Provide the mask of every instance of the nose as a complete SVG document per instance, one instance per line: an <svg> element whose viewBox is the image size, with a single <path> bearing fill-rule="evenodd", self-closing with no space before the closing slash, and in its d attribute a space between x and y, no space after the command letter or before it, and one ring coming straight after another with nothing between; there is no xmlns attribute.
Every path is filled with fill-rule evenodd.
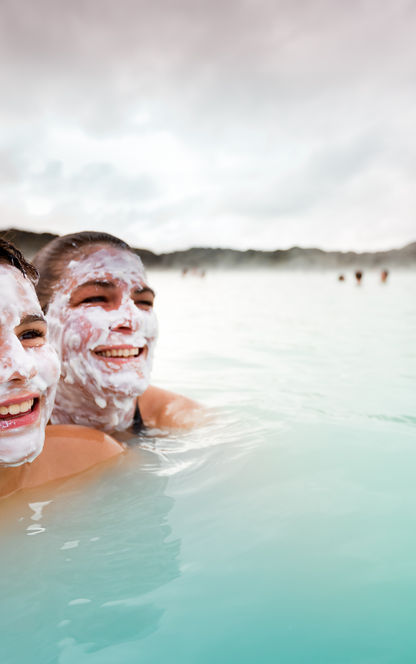
<svg viewBox="0 0 416 664"><path fill-rule="evenodd" d="M35 376L37 372L35 363L26 350L22 346L19 340L15 336L15 339L10 340L6 343L0 343L0 383L15 382L24 382L29 380Z"/></svg>
<svg viewBox="0 0 416 664"><path fill-rule="evenodd" d="M127 319L121 319L110 325L110 330L125 333L129 333L133 330L132 326L131 321Z"/></svg>
<svg viewBox="0 0 416 664"><path fill-rule="evenodd" d="M133 331L137 331L139 327L138 314L138 309L131 299L127 301L124 301L116 311L113 320L110 325L110 330L123 333L130 333Z"/></svg>

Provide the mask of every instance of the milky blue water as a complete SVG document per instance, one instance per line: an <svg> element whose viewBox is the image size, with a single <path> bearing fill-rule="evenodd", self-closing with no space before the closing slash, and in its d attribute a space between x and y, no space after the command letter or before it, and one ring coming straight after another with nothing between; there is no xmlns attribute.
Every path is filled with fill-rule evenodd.
<svg viewBox="0 0 416 664"><path fill-rule="evenodd" d="M214 420L198 431L168 435L150 431L138 439L121 459L83 475L14 496L0 503L1 548L0 663L12 664L248 663L366 664L416 661L414 618L416 590L416 444L415 379L416 274L394 274L384 287L375 273L365 275L363 287L337 282L336 275L269 272L207 274L205 279L156 272L150 275L156 290L161 333L152 382L197 398L216 414Z"/></svg>

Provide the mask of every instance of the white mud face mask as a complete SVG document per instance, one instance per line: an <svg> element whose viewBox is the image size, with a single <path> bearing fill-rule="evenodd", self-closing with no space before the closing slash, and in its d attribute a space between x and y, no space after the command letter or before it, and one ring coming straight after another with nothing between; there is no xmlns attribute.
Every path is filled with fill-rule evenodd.
<svg viewBox="0 0 416 664"><path fill-rule="evenodd" d="M52 418L53 423L73 423L99 427L107 431L125 429L131 424L136 397L143 393L149 384L154 347L157 335L157 321L152 306L148 306L142 294L149 291L143 265L137 256L127 251L106 245L95 245L69 262L62 280L56 286L46 314L52 341L61 359L61 378L58 388L55 407Z"/></svg>
<svg viewBox="0 0 416 664"><path fill-rule="evenodd" d="M0 284L1 302L0 325L0 466L17 466L34 460L44 448L45 428L51 414L59 372L59 361L56 353L34 322L31 330L32 321L43 316L34 288L30 281L16 268L4 263L0 263Z"/></svg>

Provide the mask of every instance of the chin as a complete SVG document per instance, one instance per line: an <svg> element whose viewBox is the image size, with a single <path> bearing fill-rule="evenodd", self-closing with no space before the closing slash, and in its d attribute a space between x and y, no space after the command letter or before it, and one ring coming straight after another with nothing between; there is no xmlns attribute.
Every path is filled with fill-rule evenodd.
<svg viewBox="0 0 416 664"><path fill-rule="evenodd" d="M112 397L116 399L133 398L140 396L144 393L149 386L150 382L148 379L142 379L130 384L122 386L119 384L113 384L109 383L101 386L101 392L104 397ZM95 392L92 396L95 396Z"/></svg>
<svg viewBox="0 0 416 664"><path fill-rule="evenodd" d="M150 370L145 370L139 373L130 369L126 369L123 371L116 371L110 374L106 371L101 373L99 382L96 374L91 375L91 380L87 382L86 387L89 385L90 394L94 398L97 394L106 397L121 398L133 398L141 395L148 387L150 383Z"/></svg>
<svg viewBox="0 0 416 664"><path fill-rule="evenodd" d="M43 450L44 436L32 441L23 448L21 447L17 452L15 448L8 450L3 450L0 454L0 467L14 467L33 462Z"/></svg>

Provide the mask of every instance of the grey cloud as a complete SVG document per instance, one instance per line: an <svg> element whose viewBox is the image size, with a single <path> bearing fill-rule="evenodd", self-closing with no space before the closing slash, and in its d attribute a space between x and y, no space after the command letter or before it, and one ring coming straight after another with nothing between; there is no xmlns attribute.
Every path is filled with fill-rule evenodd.
<svg viewBox="0 0 416 664"><path fill-rule="evenodd" d="M256 175L234 184L232 191L221 190L217 197L213 196L210 203L211 212L233 213L252 216L258 219L278 219L282 214L286 217L310 211L324 199L335 198L340 189L345 188L353 178L365 177L366 170L381 158L383 140L373 135L358 135L347 140L343 139L334 144L328 145L322 144L317 148L301 163L297 163L295 169L277 173L273 172L273 163L265 161L266 170L260 170Z"/></svg>
<svg viewBox="0 0 416 664"><path fill-rule="evenodd" d="M38 84L42 94L69 104L72 96L83 102L84 112L88 115L88 83L92 92L101 92L104 99L128 103L142 94L149 98L162 96L165 89L171 97L177 89L185 95L185 105L198 102L199 91L211 98L225 92L227 100L247 103L252 96L266 100L294 100L312 96L328 86L332 89L359 83L371 72L374 86L379 78L393 82L398 73L404 79L413 72L412 59L415 49L411 26L413 5L402 0L383 4L367 1L351 3L304 0L300 2L230 2L225 3L181 1L167 3L126 0L115 3L110 0L60 2L43 0L34 3L2 1L1 51L10 71L24 73L33 97Z"/></svg>
<svg viewBox="0 0 416 664"><path fill-rule="evenodd" d="M205 218L212 218L212 228L220 234L224 216L240 217L240 228L263 223L265 230L290 218L293 229L304 230L306 239L315 223L308 215L322 213L322 238L329 223L334 243L337 231L332 208L358 210L367 219L387 200L386 179L400 178L405 194L396 203L401 232L411 234L407 210L414 200L410 187L414 173L414 119L415 5L412 1L338 0L244 0L214 1L174 0L170 2L135 0L39 0L34 4L19 0L0 0L0 84L2 88L0 119L6 138L1 140L0 170L10 199L3 206L24 218L22 197L31 194L53 197L52 213L33 223L111 226L118 218L118 226L151 232L147 203L152 202L152 217L160 239L166 232L180 244L207 232ZM53 162L45 150L51 129L77 127L97 138L144 135L163 130L175 137L202 159L201 189L175 198L166 198L162 183L150 174L125 175L113 161L85 164L67 175L63 155ZM89 217L81 207L90 194L112 204L112 209ZM366 183L370 192L378 176L381 192L373 202L363 189ZM232 157L230 166L221 165L220 153ZM380 220L380 228L386 237L390 232ZM338 238L343 241L345 229L340 225Z"/></svg>
<svg viewBox="0 0 416 664"><path fill-rule="evenodd" d="M150 177L146 176L127 177L119 173L115 167L109 163L90 163L81 171L67 180L65 183L66 190L75 194L99 193L105 197L115 201L122 199L137 200L142 201L158 195L158 188L156 184Z"/></svg>

